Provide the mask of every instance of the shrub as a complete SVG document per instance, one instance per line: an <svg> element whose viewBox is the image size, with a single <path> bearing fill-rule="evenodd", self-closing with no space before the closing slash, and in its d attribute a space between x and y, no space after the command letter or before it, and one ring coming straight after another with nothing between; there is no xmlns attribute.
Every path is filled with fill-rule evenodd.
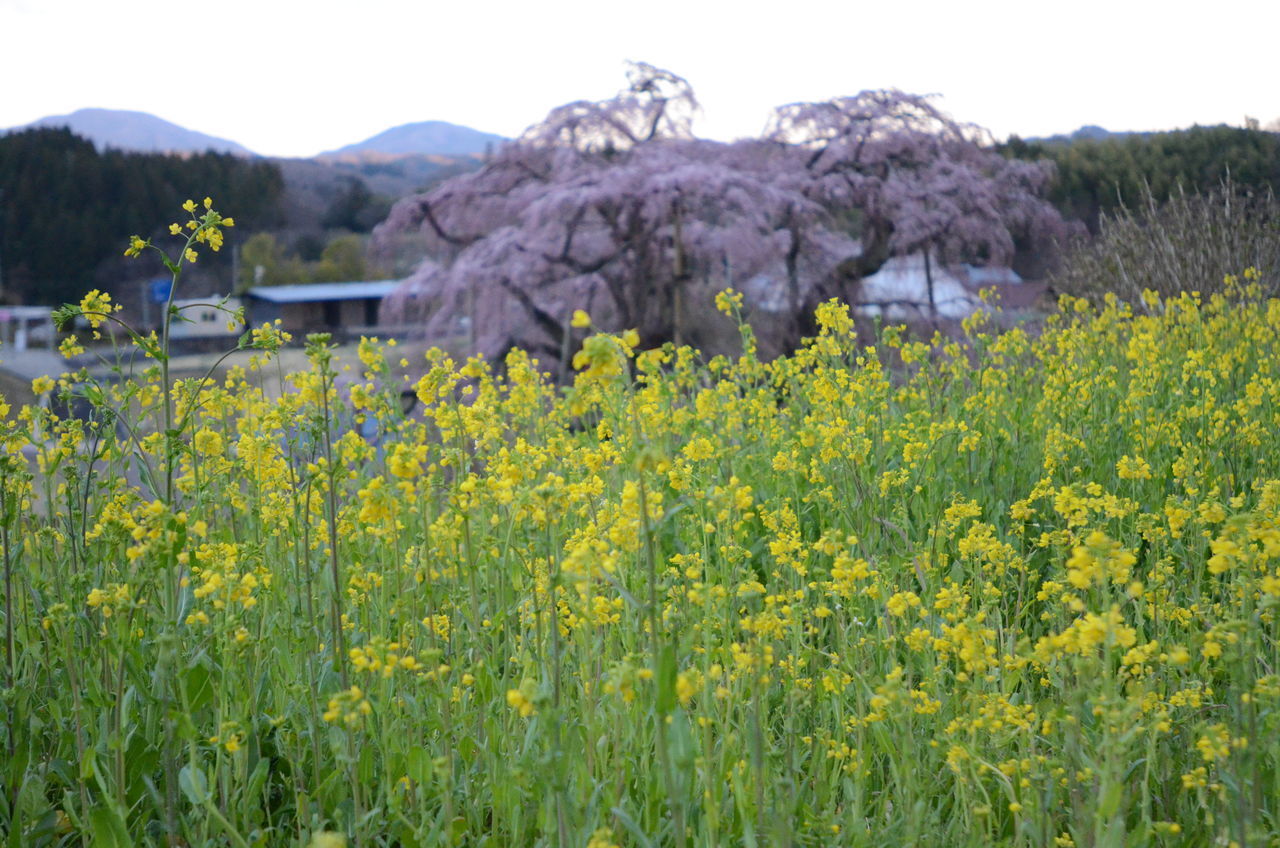
<svg viewBox="0 0 1280 848"><path fill-rule="evenodd" d="M1117 211L1101 216L1099 235L1068 250L1058 270L1050 278L1050 284L1056 291L1093 298L1109 292L1131 302L1141 303L1143 291L1150 289L1167 298L1185 291L1198 291L1207 297L1222 290L1227 277L1247 268L1256 269L1263 294L1271 296L1280 291L1280 204L1272 191L1244 192L1229 181L1208 192L1177 191L1167 202L1160 203L1147 185L1142 201L1135 207L1121 206Z"/></svg>

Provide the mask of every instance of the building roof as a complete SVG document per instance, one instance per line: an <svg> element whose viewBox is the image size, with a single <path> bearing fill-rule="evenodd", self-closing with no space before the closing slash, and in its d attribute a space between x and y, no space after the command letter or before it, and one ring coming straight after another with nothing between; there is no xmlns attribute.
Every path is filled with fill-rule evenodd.
<svg viewBox="0 0 1280 848"><path fill-rule="evenodd" d="M55 307L45 306L0 306L0 322L12 320L33 320L40 319L49 320Z"/></svg>
<svg viewBox="0 0 1280 848"><path fill-rule="evenodd" d="M255 287L248 289L247 296L253 299L277 303L298 303L380 298L384 297L399 285L399 281L390 280L382 281L321 283Z"/></svg>

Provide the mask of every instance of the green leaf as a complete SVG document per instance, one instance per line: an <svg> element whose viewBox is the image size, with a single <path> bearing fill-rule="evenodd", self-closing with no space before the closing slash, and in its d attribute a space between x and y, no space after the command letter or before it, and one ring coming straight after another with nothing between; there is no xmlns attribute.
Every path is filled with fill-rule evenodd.
<svg viewBox="0 0 1280 848"><path fill-rule="evenodd" d="M209 800L209 792L208 783L202 769L198 766L186 765L179 771L179 787L187 798L194 806L203 807Z"/></svg>
<svg viewBox="0 0 1280 848"><path fill-rule="evenodd" d="M108 804L100 804L90 811L89 816L94 848L131 848L132 844L127 833L124 822L114 805Z"/></svg>
<svg viewBox="0 0 1280 848"><path fill-rule="evenodd" d="M428 783L432 776L432 762L428 751L422 748L414 748L408 751L406 758L405 773L413 782L421 784Z"/></svg>
<svg viewBox="0 0 1280 848"><path fill-rule="evenodd" d="M1124 792L1124 785L1117 781L1112 781L1103 792L1098 808L1098 818L1103 819L1109 819L1117 813L1120 807Z"/></svg>
<svg viewBox="0 0 1280 848"><path fill-rule="evenodd" d="M642 848L654 848L654 843L631 817L620 807L616 806L610 809L612 813L631 834L637 843Z"/></svg>
<svg viewBox="0 0 1280 848"><path fill-rule="evenodd" d="M403 824L399 830L398 841L403 848L420 848L420 844L414 831L411 825L407 824Z"/></svg>
<svg viewBox="0 0 1280 848"><path fill-rule="evenodd" d="M190 710L193 714L206 706L213 698L215 691L213 683L213 674L201 661L186 670L183 676L183 685Z"/></svg>
<svg viewBox="0 0 1280 848"><path fill-rule="evenodd" d="M266 758L261 758L258 762L250 776L241 795L242 802L246 804L253 804L262 791L270 772L270 764Z"/></svg>
<svg viewBox="0 0 1280 848"><path fill-rule="evenodd" d="M685 711L681 710L675 712L670 727L669 746L672 762L678 767L686 770L691 769L695 764L697 752L692 735L691 728Z"/></svg>
<svg viewBox="0 0 1280 848"><path fill-rule="evenodd" d="M7 764L7 768L10 785L15 786L22 786L25 780L33 779L26 774L30 759L30 740L19 735L13 756Z"/></svg>
<svg viewBox="0 0 1280 848"><path fill-rule="evenodd" d="M462 843L467 833L468 827L466 819L461 816L456 816L449 824L449 840L451 845L458 845Z"/></svg>

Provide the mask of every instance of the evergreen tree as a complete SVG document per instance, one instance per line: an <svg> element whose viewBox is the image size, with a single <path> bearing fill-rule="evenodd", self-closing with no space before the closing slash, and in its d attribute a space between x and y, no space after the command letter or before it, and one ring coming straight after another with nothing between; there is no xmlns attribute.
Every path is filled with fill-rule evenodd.
<svg viewBox="0 0 1280 848"><path fill-rule="evenodd" d="M163 237L165 227L149 231L158 222L169 220L184 199L213 195L224 208L233 209L240 224L250 230L274 227L281 218L280 202L284 185L279 169L272 164L214 152L185 156L108 150L99 152L92 143L63 128L38 128L0 136L0 256L4 264L4 298L19 302L55 303L77 299L88 288L95 286L111 290L126 279L117 273L135 278L141 266L117 270L122 232ZM230 252L202 256L201 268L211 267L229 277Z"/></svg>

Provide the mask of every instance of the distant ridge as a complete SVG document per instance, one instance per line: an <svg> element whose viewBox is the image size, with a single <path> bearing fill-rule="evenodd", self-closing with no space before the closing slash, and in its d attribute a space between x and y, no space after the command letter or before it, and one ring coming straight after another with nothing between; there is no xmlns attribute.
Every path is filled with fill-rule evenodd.
<svg viewBox="0 0 1280 848"><path fill-rule="evenodd" d="M190 153L212 151L248 156L256 154L236 142L191 130L144 112L95 108L85 108L66 115L49 116L20 127L14 127L10 131L44 127L69 127L71 131L92 141L99 149L112 148L134 151Z"/></svg>
<svg viewBox="0 0 1280 848"><path fill-rule="evenodd" d="M1080 141L1095 141L1133 137L1144 137L1154 134L1149 131L1123 131L1113 132L1097 125L1084 125L1069 134L1058 134L1046 137L1032 137L1023 139L1028 142L1036 142L1054 144L1067 144Z"/></svg>
<svg viewBox="0 0 1280 848"><path fill-rule="evenodd" d="M354 153L415 154L453 157L479 155L507 140L501 136L442 121L425 121L394 127L364 140L320 155L329 156Z"/></svg>

